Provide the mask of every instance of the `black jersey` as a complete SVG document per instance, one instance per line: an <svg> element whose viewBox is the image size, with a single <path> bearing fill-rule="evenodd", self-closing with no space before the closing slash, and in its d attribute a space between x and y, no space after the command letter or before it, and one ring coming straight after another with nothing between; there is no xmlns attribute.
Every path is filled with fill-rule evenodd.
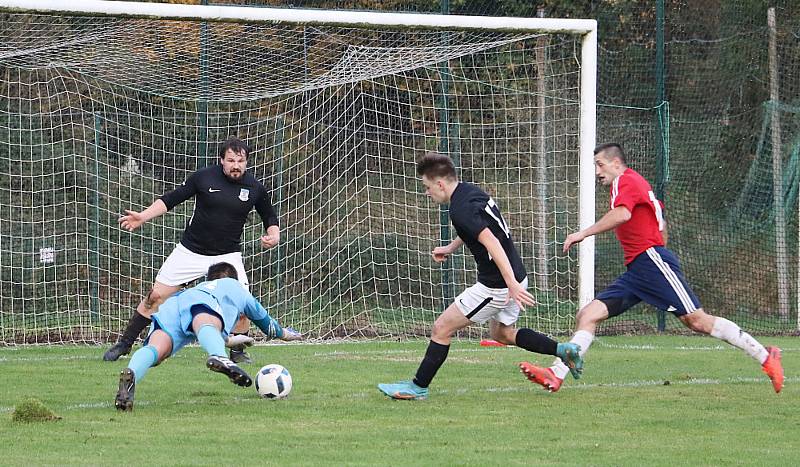
<svg viewBox="0 0 800 467"><path fill-rule="evenodd" d="M473 255L477 264L478 274L478 282L490 288L508 288L499 269L490 256L485 246L478 241L478 236L485 228L489 228L492 233L499 241L508 258L517 281L521 282L527 275L520 256L514 245L510 231L493 199L477 186L469 183L460 182L451 196L449 211L451 221L459 237L469 249Z"/></svg>
<svg viewBox="0 0 800 467"><path fill-rule="evenodd" d="M225 176L220 164L199 169L189 176L178 188L165 194L160 198L169 210L193 196L195 197L194 211L186 226L180 243L192 252L203 255L214 256L240 251L241 236L249 212L255 207L261 218L265 228L278 224L277 216L271 204L265 187L248 170L239 181L234 181Z"/></svg>

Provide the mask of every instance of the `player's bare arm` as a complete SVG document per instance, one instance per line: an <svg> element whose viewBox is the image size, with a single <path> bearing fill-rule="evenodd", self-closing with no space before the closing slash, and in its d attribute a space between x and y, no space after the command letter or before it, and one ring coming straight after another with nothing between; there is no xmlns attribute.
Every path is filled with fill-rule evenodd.
<svg viewBox="0 0 800 467"><path fill-rule="evenodd" d="M148 221L161 215L162 215L168 211L166 204L160 199L158 199L142 212L138 212L129 210L125 210L126 214L118 218L118 222L121 227L129 231L133 231Z"/></svg>
<svg viewBox="0 0 800 467"><path fill-rule="evenodd" d="M278 244L280 240L280 231L278 226L269 226L266 234L260 238L262 247L266 249L272 248Z"/></svg>
<svg viewBox="0 0 800 467"><path fill-rule="evenodd" d="M631 213L625 206L619 206L607 212L600 220L586 229L568 235L565 239L563 248L563 252L567 252L574 244L579 243L589 236L595 235L612 230L631 219Z"/></svg>
<svg viewBox="0 0 800 467"><path fill-rule="evenodd" d="M498 239L494 235L489 228L484 228L478 236L478 240L487 250L492 259L500 271L505 281L509 291L508 296L508 300L515 300L522 310L526 305L535 307L536 303L534 297L521 284L516 281L512 267L504 250Z"/></svg>
<svg viewBox="0 0 800 467"><path fill-rule="evenodd" d="M451 243L445 246L441 246L434 248L432 252L432 256L435 262L440 263L446 261L449 256L459 249L463 245L463 241L457 236Z"/></svg>

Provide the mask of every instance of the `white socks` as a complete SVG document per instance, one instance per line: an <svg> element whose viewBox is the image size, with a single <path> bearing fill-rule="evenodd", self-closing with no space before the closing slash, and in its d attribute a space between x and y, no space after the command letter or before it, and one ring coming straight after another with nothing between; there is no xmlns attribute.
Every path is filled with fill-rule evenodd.
<svg viewBox="0 0 800 467"><path fill-rule="evenodd" d="M768 356L768 351L756 340L750 335L740 329L738 325L724 318L716 317L710 335L726 342L745 351L749 355L761 364L765 362ZM594 340L594 335L587 331L579 330L573 336L570 342L577 344L581 347L580 354L583 357ZM556 377L563 380L569 372L569 368L557 357L551 368Z"/></svg>
<svg viewBox="0 0 800 467"><path fill-rule="evenodd" d="M581 349L579 353L582 358L584 356L594 339L594 335L587 331L582 330L578 330L573 336L570 342L579 345ZM563 380L569 372L569 368L562 362L560 358L556 358L554 364L549 368L552 370L556 377Z"/></svg>
<svg viewBox="0 0 800 467"><path fill-rule="evenodd" d="M734 323L724 318L716 317L711 331L710 335L725 341L732 345L741 349L762 364L768 358L768 353L764 346L747 333L743 331Z"/></svg>

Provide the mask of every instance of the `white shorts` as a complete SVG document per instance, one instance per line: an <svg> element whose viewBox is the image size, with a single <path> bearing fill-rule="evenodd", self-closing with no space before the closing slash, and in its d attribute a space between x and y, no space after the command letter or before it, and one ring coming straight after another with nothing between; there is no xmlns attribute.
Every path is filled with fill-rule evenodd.
<svg viewBox="0 0 800 467"><path fill-rule="evenodd" d="M239 282L249 289L249 282L244 267L241 252L237 252L213 256L200 255L189 250L179 242L165 261L157 274L156 281L169 286L179 286L188 283L205 276L210 266L220 262L228 262L236 268Z"/></svg>
<svg viewBox="0 0 800 467"><path fill-rule="evenodd" d="M492 319L506 325L512 325L518 320L520 309L518 304L512 299L508 304L504 304L508 296L508 288L490 288L480 283L476 283L457 296L455 300L456 305L466 318L475 323L480 324ZM526 277L521 284L527 289L528 281Z"/></svg>

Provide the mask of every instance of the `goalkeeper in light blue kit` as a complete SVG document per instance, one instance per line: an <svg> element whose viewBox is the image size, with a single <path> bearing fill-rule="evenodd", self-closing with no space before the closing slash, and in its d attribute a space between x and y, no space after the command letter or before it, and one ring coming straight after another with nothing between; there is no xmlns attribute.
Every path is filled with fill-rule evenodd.
<svg viewBox="0 0 800 467"><path fill-rule="evenodd" d="M225 356L225 340L236 324L242 312L268 336L287 341L302 339L302 335L290 328L282 328L276 320L270 316L264 307L238 282L236 268L231 264L222 262L209 267L205 281L170 298L159 307L159 311L152 315L153 321L144 346L133 354L127 367L121 371L115 405L118 410L131 411L133 406L135 386L145 375L149 369L177 352L186 345L196 340L209 355L206 365L212 371L224 374L235 384L246 387L252 385L252 379L245 371Z"/></svg>

